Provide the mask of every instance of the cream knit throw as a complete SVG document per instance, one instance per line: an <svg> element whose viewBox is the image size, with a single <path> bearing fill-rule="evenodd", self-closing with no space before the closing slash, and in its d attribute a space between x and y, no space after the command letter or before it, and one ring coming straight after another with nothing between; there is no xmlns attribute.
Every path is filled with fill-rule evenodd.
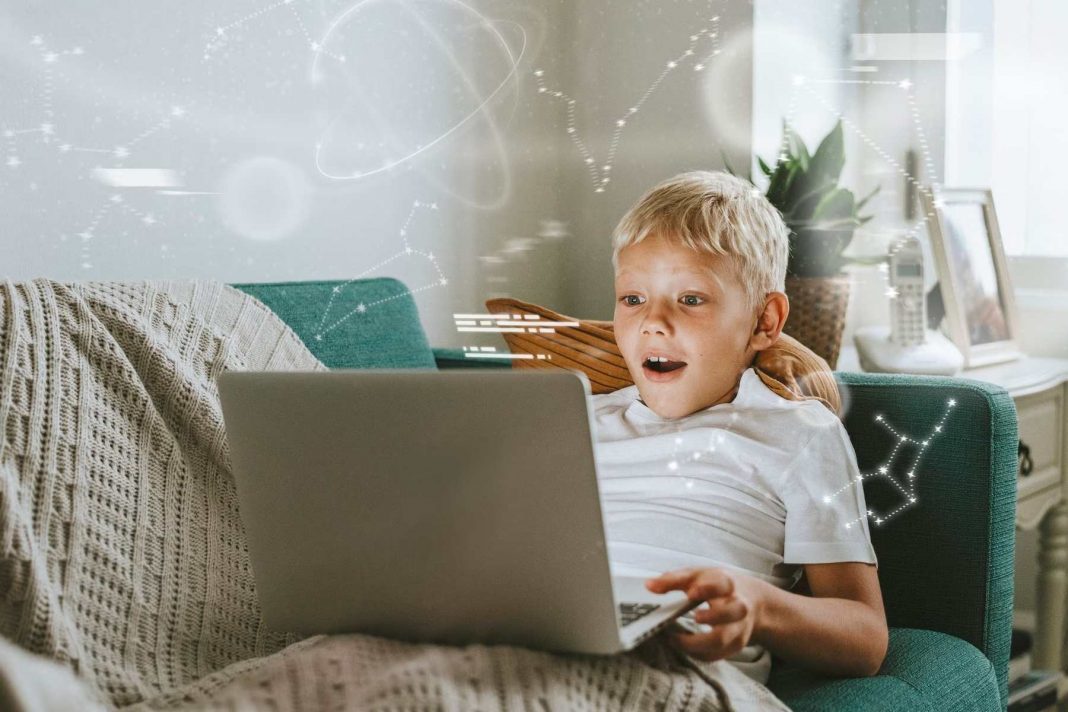
<svg viewBox="0 0 1068 712"><path fill-rule="evenodd" d="M319 637L299 641L266 629L261 619L236 500L215 378L224 370L324 370L291 330L259 302L224 285L200 282L67 284L38 280L0 287L0 635L0 703L38 709L139 704L149 708L313 709L729 709L725 689L736 709L784 709L770 693L727 664L689 665L656 640L631 654L609 658L554 655L510 647L414 645L362 635Z"/></svg>

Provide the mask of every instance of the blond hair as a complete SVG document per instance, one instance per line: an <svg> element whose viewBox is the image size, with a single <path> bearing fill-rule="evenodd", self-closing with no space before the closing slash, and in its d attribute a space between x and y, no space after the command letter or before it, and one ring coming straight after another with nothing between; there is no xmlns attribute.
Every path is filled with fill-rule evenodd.
<svg viewBox="0 0 1068 712"><path fill-rule="evenodd" d="M624 215L613 233L612 266L618 271L618 255L623 248L640 242L651 235L661 235L696 250L731 257L739 279L745 289L748 305L754 310L762 306L768 292L784 291L786 267L789 249L788 238L789 231L779 212L752 183L724 172L694 171L680 174L653 187Z"/></svg>

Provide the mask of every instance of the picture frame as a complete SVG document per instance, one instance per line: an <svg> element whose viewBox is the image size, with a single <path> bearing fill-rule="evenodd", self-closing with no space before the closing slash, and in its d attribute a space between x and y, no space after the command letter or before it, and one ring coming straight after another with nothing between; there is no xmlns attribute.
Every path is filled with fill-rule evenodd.
<svg viewBox="0 0 1068 712"><path fill-rule="evenodd" d="M962 188L933 185L920 191L945 309L945 323L950 338L964 355L964 368L974 368L1020 358L1018 316L991 190L987 188Z"/></svg>

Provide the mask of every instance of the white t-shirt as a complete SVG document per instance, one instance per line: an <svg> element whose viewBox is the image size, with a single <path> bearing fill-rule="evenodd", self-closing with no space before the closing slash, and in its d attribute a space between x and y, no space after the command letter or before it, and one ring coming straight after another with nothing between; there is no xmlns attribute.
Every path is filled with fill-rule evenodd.
<svg viewBox="0 0 1068 712"><path fill-rule="evenodd" d="M611 567L614 574L649 577L685 567L717 567L739 571L789 590L800 579L803 563L877 562L869 537L866 507L855 454L841 421L818 401L788 401L771 391L751 368L743 372L735 399L677 419L663 419L641 402L636 385L594 397L598 477ZM770 669L770 655L754 644L730 660L759 682L766 682Z"/></svg>

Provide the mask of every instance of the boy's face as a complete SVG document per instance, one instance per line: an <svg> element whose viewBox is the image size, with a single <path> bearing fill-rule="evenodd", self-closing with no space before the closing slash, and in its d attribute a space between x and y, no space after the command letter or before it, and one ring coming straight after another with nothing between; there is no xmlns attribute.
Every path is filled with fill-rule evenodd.
<svg viewBox="0 0 1068 712"><path fill-rule="evenodd" d="M699 252L656 235L620 250L615 281L614 329L616 341L644 403L662 418L678 418L733 398L741 373L750 365L754 354L749 342L757 325L756 316L747 304L746 294L729 257ZM653 363L652 357L666 357L667 362Z"/></svg>

